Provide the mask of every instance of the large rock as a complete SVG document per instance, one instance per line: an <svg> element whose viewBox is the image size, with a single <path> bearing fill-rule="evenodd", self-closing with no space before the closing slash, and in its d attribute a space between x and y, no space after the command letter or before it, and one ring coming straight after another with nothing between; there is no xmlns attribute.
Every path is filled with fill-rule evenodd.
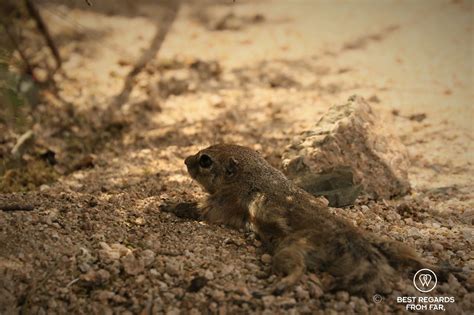
<svg viewBox="0 0 474 315"><path fill-rule="evenodd" d="M410 187L407 170L409 165L407 150L389 127L363 98L356 96L351 96L346 104L333 106L315 125L312 129L305 131L294 139L291 145L287 147L283 155L283 167L289 177L301 183L317 174L327 172L333 169L349 166L353 171L355 184L361 183L364 192L374 198L388 198L405 194L409 191Z"/></svg>

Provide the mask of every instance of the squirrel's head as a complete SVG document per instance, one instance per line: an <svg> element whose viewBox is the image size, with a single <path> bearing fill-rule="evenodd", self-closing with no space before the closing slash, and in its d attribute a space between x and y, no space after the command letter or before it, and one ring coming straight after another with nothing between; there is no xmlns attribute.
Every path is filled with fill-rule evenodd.
<svg viewBox="0 0 474 315"><path fill-rule="evenodd" d="M214 145L202 150L197 153L186 158L185 161L190 176L203 186L208 193L213 194L220 189L236 183L238 178L241 178L243 173L247 171L248 166L253 164L258 160L264 160L254 150L241 146L225 144Z"/></svg>

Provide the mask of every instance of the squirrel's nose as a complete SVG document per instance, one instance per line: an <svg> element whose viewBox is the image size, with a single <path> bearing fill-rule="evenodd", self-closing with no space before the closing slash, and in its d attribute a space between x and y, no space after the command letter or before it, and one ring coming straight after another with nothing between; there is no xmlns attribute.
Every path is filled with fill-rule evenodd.
<svg viewBox="0 0 474 315"><path fill-rule="evenodd" d="M190 165L192 156L190 156L186 158L184 162L188 167Z"/></svg>

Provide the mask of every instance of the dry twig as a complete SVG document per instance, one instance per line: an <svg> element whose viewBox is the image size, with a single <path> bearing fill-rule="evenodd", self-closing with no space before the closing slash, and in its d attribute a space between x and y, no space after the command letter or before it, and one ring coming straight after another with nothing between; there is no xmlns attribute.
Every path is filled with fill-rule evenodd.
<svg viewBox="0 0 474 315"><path fill-rule="evenodd" d="M162 44L164 41L169 30L177 15L180 5L180 1L173 1L170 6L169 13L165 16L165 20L157 24L157 31L149 47L143 54L133 68L128 74L125 80L124 86L120 94L115 98L115 102L114 102L112 107L119 108L127 101L132 90L135 81L135 77L143 70L150 60L154 58L160 49Z"/></svg>
<svg viewBox="0 0 474 315"><path fill-rule="evenodd" d="M39 30L44 37L56 61L57 69L60 68L62 61L58 50L50 34L48 29L39 12L31 0L24 0L26 6L29 13L35 21Z"/></svg>
<svg viewBox="0 0 474 315"><path fill-rule="evenodd" d="M19 203L14 202L10 203L0 204L0 210L7 211L30 211L34 210L34 206L31 204L23 203Z"/></svg>

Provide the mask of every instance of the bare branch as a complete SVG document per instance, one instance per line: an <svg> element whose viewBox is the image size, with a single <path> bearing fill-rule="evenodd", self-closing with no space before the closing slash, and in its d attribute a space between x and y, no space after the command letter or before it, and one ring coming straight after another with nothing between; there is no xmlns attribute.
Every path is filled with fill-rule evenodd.
<svg viewBox="0 0 474 315"><path fill-rule="evenodd" d="M44 37L55 59L58 68L60 68L62 61L58 50L51 36L47 27L38 10L32 2L31 0L24 0L29 13L35 21L39 30Z"/></svg>
<svg viewBox="0 0 474 315"><path fill-rule="evenodd" d="M32 204L22 203L9 203L7 204L0 204L0 210L7 211L30 211L34 210L34 206Z"/></svg>
<svg viewBox="0 0 474 315"><path fill-rule="evenodd" d="M151 42L150 46L143 54L134 67L128 74L125 80L124 86L121 92L115 99L114 103L114 107L119 108L127 101L132 90L134 82L134 78L142 71L151 59L153 59L158 52L161 46L165 39L167 34L171 27L177 15L179 9L180 1L172 1L169 14L167 14L165 20L157 22L157 30L155 35Z"/></svg>

